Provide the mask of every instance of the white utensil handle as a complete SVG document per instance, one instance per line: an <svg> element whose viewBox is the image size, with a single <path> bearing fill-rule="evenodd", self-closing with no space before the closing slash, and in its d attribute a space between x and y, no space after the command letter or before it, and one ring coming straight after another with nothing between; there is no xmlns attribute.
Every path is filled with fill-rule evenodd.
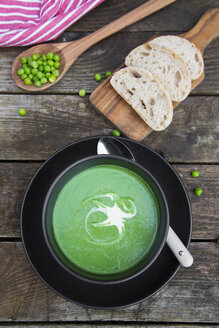
<svg viewBox="0 0 219 328"><path fill-rule="evenodd" d="M172 251L175 256L181 265L185 267L190 267L193 263L193 258L189 251L187 249L176 234L170 226L169 227L169 232L168 230L167 240L166 240L169 247Z"/></svg>

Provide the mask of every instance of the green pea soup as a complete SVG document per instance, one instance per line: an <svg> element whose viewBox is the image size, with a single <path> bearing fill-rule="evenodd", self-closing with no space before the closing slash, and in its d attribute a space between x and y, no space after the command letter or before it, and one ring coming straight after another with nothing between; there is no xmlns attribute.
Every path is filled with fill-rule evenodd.
<svg viewBox="0 0 219 328"><path fill-rule="evenodd" d="M103 275L117 274L135 267L149 252L155 241L159 224L159 209L156 198L149 185L136 173L124 167L117 165L104 164L91 167L70 178L60 191L57 197L53 208L52 219L52 227L55 240L64 256L73 264L84 271L94 274Z"/></svg>

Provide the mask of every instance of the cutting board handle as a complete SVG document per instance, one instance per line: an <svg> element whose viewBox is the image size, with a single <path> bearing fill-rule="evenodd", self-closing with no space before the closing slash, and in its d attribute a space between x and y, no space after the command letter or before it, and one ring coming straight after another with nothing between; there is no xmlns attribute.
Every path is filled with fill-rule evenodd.
<svg viewBox="0 0 219 328"><path fill-rule="evenodd" d="M213 8L205 12L205 13L200 19L198 22L191 30L184 34L182 36L188 39L196 45L203 55L205 49L208 45L211 42L219 36L219 9L217 8Z"/></svg>

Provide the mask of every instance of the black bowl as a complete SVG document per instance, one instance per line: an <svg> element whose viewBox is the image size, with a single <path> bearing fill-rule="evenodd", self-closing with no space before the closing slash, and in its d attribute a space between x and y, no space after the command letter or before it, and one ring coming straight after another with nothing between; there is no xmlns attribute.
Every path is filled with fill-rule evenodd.
<svg viewBox="0 0 219 328"><path fill-rule="evenodd" d="M83 279L60 265L55 259L47 245L43 231L43 222L42 217L45 200L51 186L57 178L68 168L73 164L87 157L96 155L98 142L102 136L92 137L77 141L59 150L48 159L37 171L31 180L24 197L21 210L20 222L22 241L25 253L30 264L33 269L42 282L55 293L69 301L85 307L101 309L114 309L121 308L132 305L149 298L159 291L171 281L178 271L181 266L166 243L160 254L150 267L132 279L118 283L110 284L92 281ZM137 163L144 167L158 182L164 192L168 206L171 226L185 245L188 247L190 243L192 231L192 218L191 207L186 190L179 176L174 169L164 158L151 148L135 141L120 137L119 139L130 149L134 156Z"/></svg>
<svg viewBox="0 0 219 328"><path fill-rule="evenodd" d="M169 213L166 200L162 190L158 183L150 173L146 169L132 161L117 156L107 155L98 155L94 156L88 157L73 164L63 171L56 179L49 190L45 200L43 212L43 227L44 235L48 248L55 259L63 268L79 278L96 282L97 284L99 280L101 283L112 284L118 282L125 281L138 275L148 268L155 260L160 253L165 243L169 225ZM136 173L149 185L157 200L159 211L159 226L156 238L149 252L143 259L130 269L116 274L104 275L90 273L83 270L72 263L68 259L62 252L57 243L54 236L52 224L53 211L58 195L67 182L73 177L83 171L94 166L103 165L106 164L117 165L128 169Z"/></svg>

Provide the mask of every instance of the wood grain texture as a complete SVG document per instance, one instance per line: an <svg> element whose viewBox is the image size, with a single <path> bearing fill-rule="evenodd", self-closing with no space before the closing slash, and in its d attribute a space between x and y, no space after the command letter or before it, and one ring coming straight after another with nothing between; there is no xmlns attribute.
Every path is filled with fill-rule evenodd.
<svg viewBox="0 0 219 328"><path fill-rule="evenodd" d="M218 305L217 298L219 290L218 277L219 264L217 260L219 247L216 243L193 243L191 246L191 251L194 256L195 263L193 267L189 269L183 269L182 267L172 282L157 294L148 300L137 305L123 309L110 311L81 308L67 301L56 295L45 286L34 273L25 257L21 243L12 243L2 242L0 245L0 274L1 278L0 283L0 321L57 321L78 321L89 320L90 322L99 320L106 321L133 321L184 322L205 323L217 322L218 318Z"/></svg>
<svg viewBox="0 0 219 328"><path fill-rule="evenodd" d="M174 165L175 170L176 169L185 185L190 197L192 207L193 219L193 229L192 238L203 239L216 239L219 235L219 219L218 221L219 205L216 199L219 199L219 171L218 166L212 165ZM39 163L0 163L0 219L0 237L20 237L19 222L19 216L22 199L26 188L31 178L40 165ZM197 197L194 193L194 189L197 187L201 187L204 191L203 196ZM196 169L200 172L200 177L195 179L191 176L191 172Z"/></svg>
<svg viewBox="0 0 219 328"><path fill-rule="evenodd" d="M154 130L133 110L132 106L121 97L112 86L110 82L111 77L110 77L98 86L92 93L90 97L90 101L95 108L109 120L123 133L128 137L134 140L141 141L150 134ZM190 30L182 35L186 39L194 43L203 55L205 49L208 44L219 36L219 8L215 8L207 11L205 13L199 20L197 24ZM204 71L198 79L192 81L191 92L204 80ZM174 109L181 103L173 101L173 107ZM125 65L121 65L118 69L125 67Z"/></svg>
<svg viewBox="0 0 219 328"><path fill-rule="evenodd" d="M99 84L94 79L94 74L98 72L104 75L107 70L114 70L121 65L125 57L132 49L148 40L154 33L148 32L138 32L134 33L124 32L125 33L120 32L101 42L91 48L79 57L69 70L61 81L47 90L42 91L46 94L51 93L55 94L62 93L77 93L81 88L85 88L88 93L92 92ZM219 88L217 82L219 78L219 38L207 47L204 58L205 64L205 71L206 75L205 79L193 93L196 94L219 94ZM11 66L15 57L26 48L15 48L0 48L0 63L1 67L0 84L0 93L27 93L27 91L18 88L11 77ZM67 42L79 39L87 34L84 33L65 32L56 42ZM177 34L177 32L172 31L172 34ZM158 32L162 35L164 33ZM181 0L176 2L180 3Z"/></svg>
<svg viewBox="0 0 219 328"><path fill-rule="evenodd" d="M214 40L219 37L219 8L214 8L207 10L194 27L190 30L182 35L182 36L195 44L196 46L201 52L203 54L207 46Z"/></svg>
<svg viewBox="0 0 219 328"><path fill-rule="evenodd" d="M127 28L126 31L165 31L170 31L175 30L182 31L186 31L192 27L206 10L219 6L219 0L181 0L172 4L153 15L150 16ZM109 0L111 1L106 1L100 5L93 11L88 14L79 21L71 26L68 30L75 31L93 31L101 27L115 19L127 13L145 2L145 0Z"/></svg>
<svg viewBox="0 0 219 328"><path fill-rule="evenodd" d="M89 102L88 97L54 95L50 96L44 95L0 95L0 159L5 160L45 160L49 156L60 148L78 139L89 136L101 135L111 134L112 126L101 116L94 110ZM169 128L161 132L154 132L144 140L144 143L158 150L162 151L167 159L172 162L190 162L219 163L219 157L218 150L215 146L218 140L217 122L219 101L219 97L188 97L174 112L173 122ZM18 109L25 107L28 114L24 117L18 116Z"/></svg>
<svg viewBox="0 0 219 328"><path fill-rule="evenodd" d="M59 324L53 323L52 325L48 324L27 324L23 323L22 328L52 328L74 328L78 327L83 328L131 328L162 328L166 327L166 325L152 324L138 324L140 323L132 324L114 324L100 323L96 324L96 323L92 324L74 323L63 324ZM193 324L192 325L188 324L180 325L176 324L170 324L172 325L167 327L176 328L212 328L212 325L209 325ZM6 324L8 325L4 328L8 327L11 328L20 328L21 326L19 325L14 325ZM1 324L0 322L0 327L4 327Z"/></svg>

